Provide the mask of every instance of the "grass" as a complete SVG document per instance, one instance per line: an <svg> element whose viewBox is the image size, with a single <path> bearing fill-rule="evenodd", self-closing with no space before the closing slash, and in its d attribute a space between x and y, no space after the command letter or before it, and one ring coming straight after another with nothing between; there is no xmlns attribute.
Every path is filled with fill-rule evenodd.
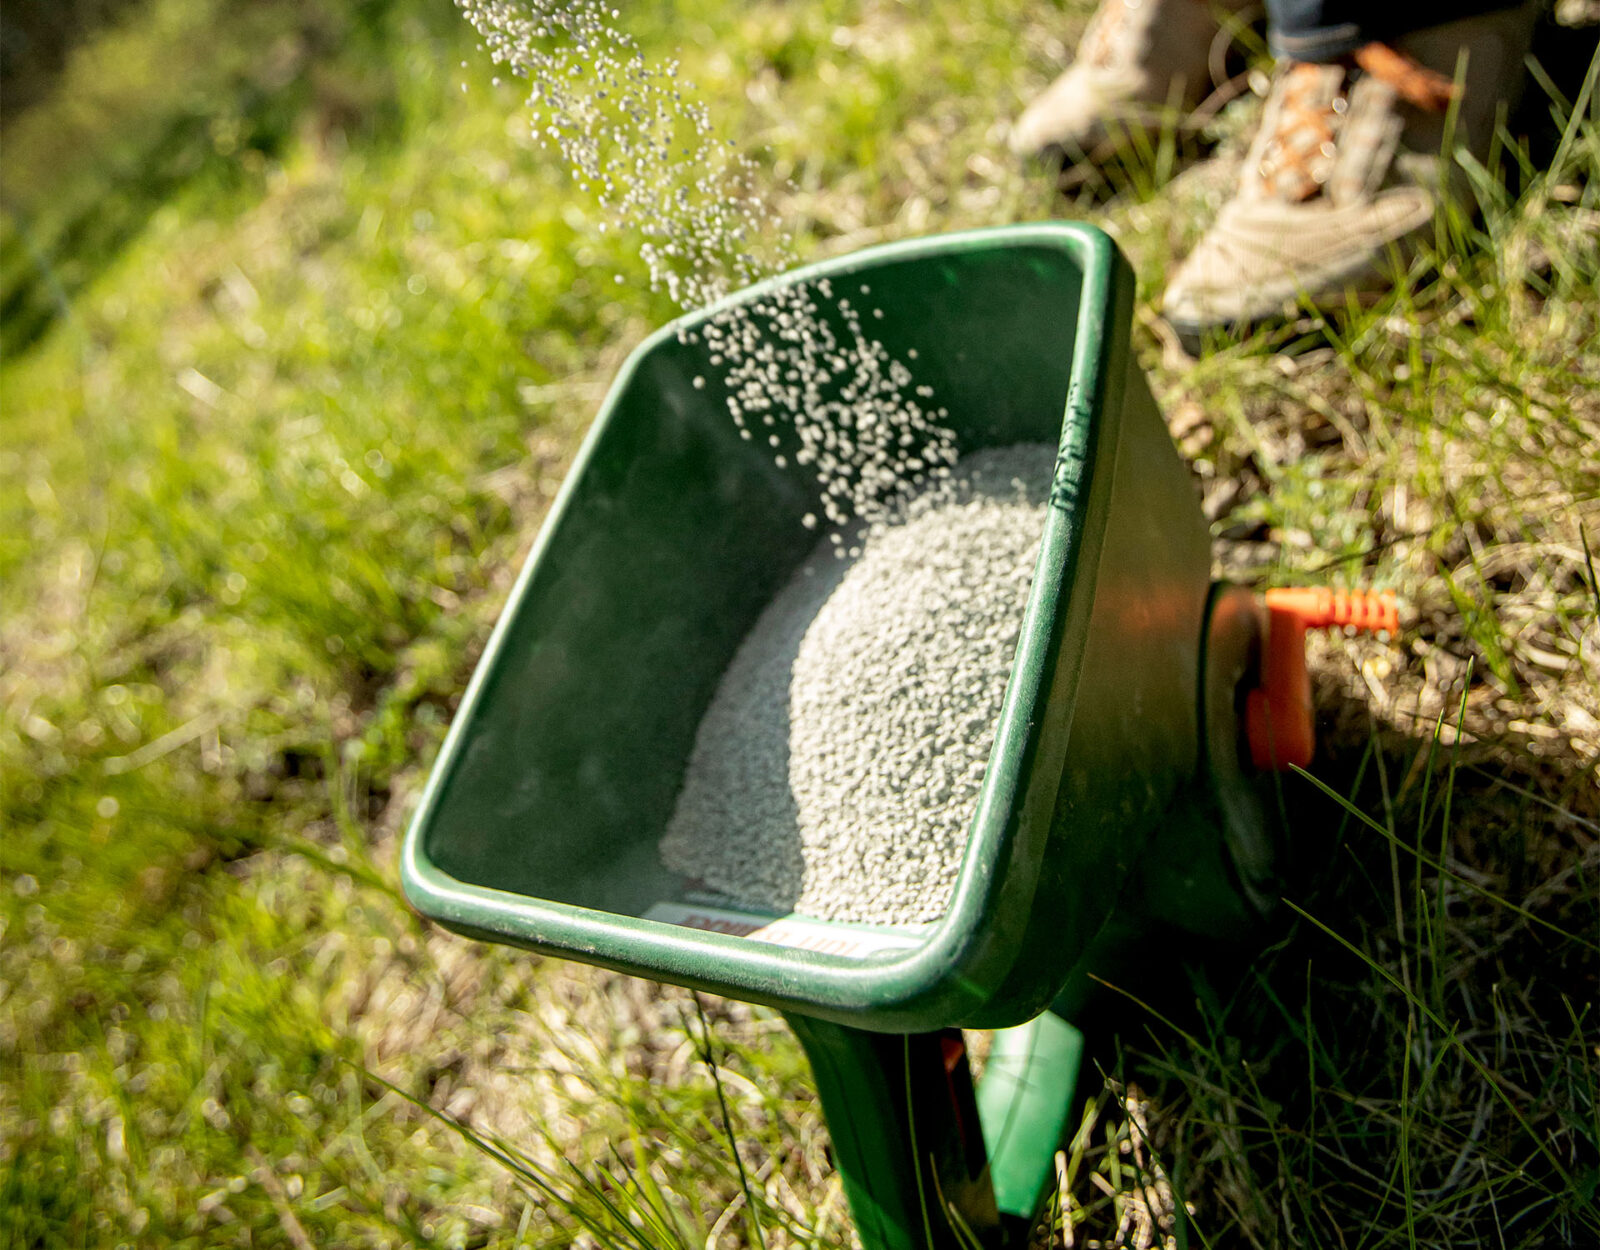
<svg viewBox="0 0 1600 1250"><path fill-rule="evenodd" d="M704 1032L686 994L451 939L410 916L395 892L395 836L567 457L624 351L670 313L627 244L589 233L586 205L516 126L519 108L443 2L223 6L214 0L145 0L83 38L52 89L6 124L0 251L0 594L0 1245L707 1245L841 1245L848 1222L801 1055L770 1012L711 1001ZM1568 1246L1596 1235L1600 684L1600 365L1596 294L1600 107L1580 65L1541 92L1545 140L1507 148L1515 189L1481 177L1482 215L1449 219L1440 250L1378 307L1331 320L1307 316L1181 361L1150 312L1169 262L1193 241L1221 184L1152 148L1068 203L1004 158L995 122L1052 72L1083 13L999 0L940 14L882 0L730 6L690 0L626 10L647 48L684 48L689 73L729 134L792 186L778 200L808 257L913 233L1068 212L1101 220L1136 261L1142 287L1138 347L1206 501L1222 571L1245 580L1394 586L1410 610L1403 639L1319 639L1313 659L1329 731L1315 777L1285 783L1295 822L1283 919L1254 960L1166 967L1178 989L1107 1011L1103 1071L1064 1167L1057 1239L1075 1245ZM1217 119L1225 154L1247 122L1248 99Z"/></svg>

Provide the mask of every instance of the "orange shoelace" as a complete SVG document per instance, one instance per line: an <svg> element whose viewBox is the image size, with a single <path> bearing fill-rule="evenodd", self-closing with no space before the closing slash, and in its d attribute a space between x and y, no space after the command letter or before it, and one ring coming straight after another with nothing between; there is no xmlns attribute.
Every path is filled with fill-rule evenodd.
<svg viewBox="0 0 1600 1250"><path fill-rule="evenodd" d="M1294 63L1285 73L1282 88L1283 96L1276 126L1257 173L1266 192L1289 202L1300 202L1318 195L1326 182L1349 103L1344 83L1329 99L1323 89L1325 67L1312 63ZM1391 87L1399 97L1420 109L1442 112L1457 94L1454 82L1387 44L1373 42L1358 48L1343 71L1347 85L1351 69L1358 69Z"/></svg>
<svg viewBox="0 0 1600 1250"><path fill-rule="evenodd" d="M1352 59L1362 70L1393 88L1399 96L1420 109L1436 112L1443 112L1457 95L1457 87L1452 79L1424 66L1408 55L1385 43L1371 42L1356 50Z"/></svg>
<svg viewBox="0 0 1600 1250"><path fill-rule="evenodd" d="M1342 92L1327 101L1321 88L1325 72L1324 67L1311 63L1296 63L1286 71L1282 86L1282 101L1273 136L1266 147L1258 173L1264 188L1270 193L1289 202L1299 202L1317 195L1326 179L1326 163L1334 156L1338 125L1346 106Z"/></svg>

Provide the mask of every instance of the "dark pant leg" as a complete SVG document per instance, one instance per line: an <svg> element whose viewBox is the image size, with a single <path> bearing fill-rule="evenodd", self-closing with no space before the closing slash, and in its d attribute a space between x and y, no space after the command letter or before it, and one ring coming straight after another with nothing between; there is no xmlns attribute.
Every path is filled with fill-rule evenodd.
<svg viewBox="0 0 1600 1250"><path fill-rule="evenodd" d="M1269 47L1275 56L1308 61L1331 61L1348 54L1371 40L1394 40L1410 32L1498 9L1518 7L1504 0L1357 0L1265 0L1268 17Z"/></svg>

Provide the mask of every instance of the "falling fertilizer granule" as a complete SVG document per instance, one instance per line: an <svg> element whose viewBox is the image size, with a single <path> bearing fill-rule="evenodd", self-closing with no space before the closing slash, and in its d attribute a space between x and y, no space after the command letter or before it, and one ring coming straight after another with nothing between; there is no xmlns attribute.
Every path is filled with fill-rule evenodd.
<svg viewBox="0 0 1600 1250"><path fill-rule="evenodd" d="M686 309L701 309L761 277L781 273L798 259L756 163L718 136L711 115L673 60L652 61L619 25L620 10L601 0L456 0L496 64L527 83L533 138L560 163L598 211L597 231L637 238L650 283ZM709 364L723 383L731 418L746 440L760 440L776 451L791 428L801 444L796 459L813 469L819 504L810 524L881 520L895 511L909 488L940 477L954 457L954 440L928 386L915 386L911 365L892 357L870 329L884 315L864 284L836 290L827 282L778 286L753 303L720 310L683 336L707 346Z"/></svg>
<svg viewBox="0 0 1600 1250"><path fill-rule="evenodd" d="M898 519L867 526L855 557L839 561L825 541L770 604L736 653L700 725L682 791L660 847L664 863L727 901L782 913L792 910L830 920L902 925L936 919L948 905L990 752L1028 597L1054 461L1053 447L1030 444L979 452L961 459L946 480L905 504Z"/></svg>

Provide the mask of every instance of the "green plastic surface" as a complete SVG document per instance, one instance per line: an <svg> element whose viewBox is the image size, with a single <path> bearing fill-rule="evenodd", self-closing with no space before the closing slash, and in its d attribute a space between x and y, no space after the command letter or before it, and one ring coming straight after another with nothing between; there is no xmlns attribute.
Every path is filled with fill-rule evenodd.
<svg viewBox="0 0 1600 1250"><path fill-rule="evenodd" d="M1031 1222L1040 1207L1053 1173L1057 1145L1064 1144L1085 1043L1081 1032L1048 1010L1026 1024L995 1032L976 1099L988 1154L997 1211Z"/></svg>
<svg viewBox="0 0 1600 1250"><path fill-rule="evenodd" d="M957 1250L973 1244L995 1248L1013 1243L997 1209L988 1171L983 1126L959 1030L902 1035L875 1033L801 1015L789 1015L788 1022L805 1049L829 1126L833 1163L841 1176L862 1245L870 1250ZM1053 1161L1055 1150L1053 1138L1044 1153Z"/></svg>
<svg viewBox="0 0 1600 1250"><path fill-rule="evenodd" d="M958 885L946 916L908 944L852 958L645 919L652 905L691 900L687 884L662 866L655 850L678 791L700 717L742 636L817 539L799 520L818 505L807 469L775 467L771 448L740 440L705 348L680 337L708 313L660 331L624 365L573 467L475 674L404 842L402 884L418 910L461 932L879 1031L1019 1025L1049 1005L1108 918L1165 807L1197 767L1200 634L1208 585L1209 539L1189 482L1127 345L1134 279L1107 236L1081 223L1049 223L951 235L882 246L787 275L782 282L830 279L836 293L885 313L865 323L947 410L963 450L1040 439L1061 447L1029 605Z"/></svg>

